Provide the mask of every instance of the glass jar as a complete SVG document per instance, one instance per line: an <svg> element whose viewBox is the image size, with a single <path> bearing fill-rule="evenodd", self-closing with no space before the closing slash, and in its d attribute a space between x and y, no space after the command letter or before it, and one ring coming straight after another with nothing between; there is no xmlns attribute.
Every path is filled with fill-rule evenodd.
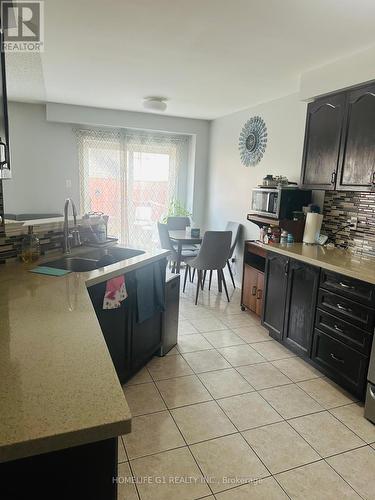
<svg viewBox="0 0 375 500"><path fill-rule="evenodd" d="M32 262L37 261L40 255L40 244L39 240L33 233L33 227L29 225L28 229L28 233L23 239L21 245L21 258L23 262L28 263Z"/></svg>

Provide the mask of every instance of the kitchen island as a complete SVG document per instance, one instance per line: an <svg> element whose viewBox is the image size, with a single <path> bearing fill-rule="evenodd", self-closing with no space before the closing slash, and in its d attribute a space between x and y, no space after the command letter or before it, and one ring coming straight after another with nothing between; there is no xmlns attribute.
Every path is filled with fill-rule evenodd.
<svg viewBox="0 0 375 500"><path fill-rule="evenodd" d="M117 276L133 271L151 263L166 259L167 251L156 251L137 256L90 272L72 273L59 277L41 275L28 272L35 264L10 263L0 266L0 459L2 471L8 472L10 462L16 463L28 457L42 456L61 450L76 449L81 460L80 448L89 462L89 458L94 455L93 445L99 442L100 453L112 457L117 448L117 436L129 432L131 427L131 415L98 322L87 288ZM100 460L91 471L91 482L94 480ZM61 487L65 479L62 475L56 487ZM44 469L45 481L49 482L48 473ZM81 467L76 470L83 475L85 470ZM67 452L67 460L72 461L72 455Z"/></svg>

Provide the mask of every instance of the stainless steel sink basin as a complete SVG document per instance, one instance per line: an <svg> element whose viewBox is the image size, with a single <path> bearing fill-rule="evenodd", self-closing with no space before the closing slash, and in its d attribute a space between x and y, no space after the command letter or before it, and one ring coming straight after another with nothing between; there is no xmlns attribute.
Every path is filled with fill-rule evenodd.
<svg viewBox="0 0 375 500"><path fill-rule="evenodd" d="M83 272L90 271L124 260L126 260L144 253L144 251L130 248L111 247L104 249L98 249L88 250L87 252L83 252L76 256L66 256L59 259L43 264L49 267L68 270L75 272Z"/></svg>
<svg viewBox="0 0 375 500"><path fill-rule="evenodd" d="M53 268L69 270L75 272L83 272L90 271L94 270L98 268L98 260L88 258L76 257L65 257L51 262L47 262L45 265Z"/></svg>

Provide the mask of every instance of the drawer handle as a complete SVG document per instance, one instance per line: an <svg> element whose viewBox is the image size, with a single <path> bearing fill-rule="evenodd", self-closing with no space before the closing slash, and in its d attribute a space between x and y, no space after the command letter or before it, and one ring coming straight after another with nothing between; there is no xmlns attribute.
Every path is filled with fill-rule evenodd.
<svg viewBox="0 0 375 500"><path fill-rule="evenodd" d="M341 333L344 333L344 329L343 331L340 327L339 328L337 324L334 324L333 328L337 331Z"/></svg>
<svg viewBox="0 0 375 500"><path fill-rule="evenodd" d="M343 363L344 363L344 360L341 358L336 357L333 353L330 353L331 358L338 362Z"/></svg>
<svg viewBox="0 0 375 500"><path fill-rule="evenodd" d="M252 295L255 296L257 291L257 287L255 286L253 286L252 289Z"/></svg>
<svg viewBox="0 0 375 500"><path fill-rule="evenodd" d="M338 309L341 310L343 310L347 312L352 312L352 308L351 310L350 308L343 305L339 303L336 304Z"/></svg>
<svg viewBox="0 0 375 500"><path fill-rule="evenodd" d="M349 285L343 282L339 282L339 285L344 288L349 289L355 289L355 287L351 285Z"/></svg>
<svg viewBox="0 0 375 500"><path fill-rule="evenodd" d="M257 299L262 299L262 290L260 289L258 289L257 294Z"/></svg>

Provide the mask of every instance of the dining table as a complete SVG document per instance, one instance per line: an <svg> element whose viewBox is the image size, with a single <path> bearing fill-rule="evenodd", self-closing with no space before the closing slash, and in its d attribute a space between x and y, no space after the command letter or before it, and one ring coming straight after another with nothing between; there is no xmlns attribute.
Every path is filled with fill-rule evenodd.
<svg viewBox="0 0 375 500"><path fill-rule="evenodd" d="M176 269L176 273L180 273L181 261L183 246L188 245L200 244L202 241L204 232L200 231L200 237L192 237L189 229L188 231L184 230L170 230L169 233L170 238L173 243L177 244L177 256Z"/></svg>

